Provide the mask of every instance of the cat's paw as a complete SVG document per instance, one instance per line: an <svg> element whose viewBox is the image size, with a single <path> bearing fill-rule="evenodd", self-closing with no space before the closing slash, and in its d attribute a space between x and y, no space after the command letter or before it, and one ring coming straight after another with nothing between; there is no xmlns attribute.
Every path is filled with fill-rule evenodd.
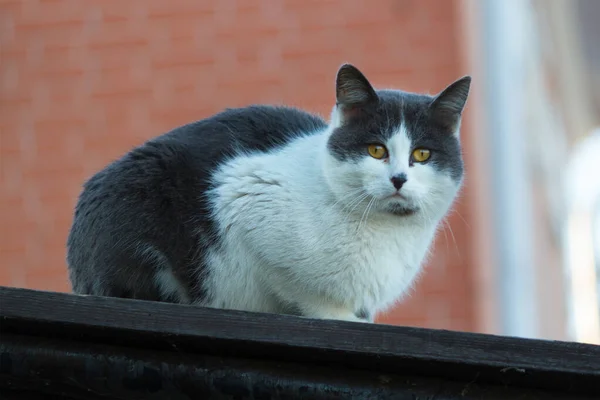
<svg viewBox="0 0 600 400"><path fill-rule="evenodd" d="M347 319L347 321L354 322L369 323L373 322L367 319L363 318L361 318L356 316L352 316L354 317L350 319Z"/></svg>
<svg viewBox="0 0 600 400"><path fill-rule="evenodd" d="M331 319L341 320L346 321L352 322L367 323L372 323L372 321L368 319L362 318L359 317L353 314L351 314L346 316L346 315L338 317L330 318Z"/></svg>
<svg viewBox="0 0 600 400"><path fill-rule="evenodd" d="M356 313L352 311L336 307L322 307L317 308L310 308L309 310L305 310L303 315L306 317L320 319L339 320L352 322L371 323L371 321L368 315L364 315L364 313Z"/></svg>

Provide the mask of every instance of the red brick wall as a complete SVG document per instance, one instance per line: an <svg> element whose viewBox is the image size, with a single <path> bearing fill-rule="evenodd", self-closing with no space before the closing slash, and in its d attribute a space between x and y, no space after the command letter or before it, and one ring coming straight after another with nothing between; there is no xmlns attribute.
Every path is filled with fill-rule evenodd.
<svg viewBox="0 0 600 400"><path fill-rule="evenodd" d="M332 0L213 1L183 0L0 0L0 125L1 129L0 244L1 257L0 284L60 291L69 291L65 262L65 243L74 204L84 179L137 144L172 127L209 115L225 107L264 102L290 104L328 115L334 99L334 75L341 62L352 62L365 72L374 84L434 93L462 75L455 0L380 0L376 1ZM440 235L434 257L413 293L404 304L385 318L386 322L464 330L473 329L472 292L470 288L467 211L464 199L457 208L464 218L456 216L450 218L454 239L448 228Z"/></svg>

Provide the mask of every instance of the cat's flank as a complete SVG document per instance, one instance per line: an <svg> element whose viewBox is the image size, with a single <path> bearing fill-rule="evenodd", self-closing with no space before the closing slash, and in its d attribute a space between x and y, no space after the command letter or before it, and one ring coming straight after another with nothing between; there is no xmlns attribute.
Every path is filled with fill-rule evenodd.
<svg viewBox="0 0 600 400"><path fill-rule="evenodd" d="M74 293L175 302L212 307L355 321L372 321L376 313L393 304L408 290L418 274L439 225L455 199L462 182L463 166L459 136L461 116L469 93L470 77L460 78L434 97L395 90L375 90L360 71L347 63L339 69L336 80L336 102L329 124L319 117L293 108L263 106L229 109L211 117L175 129L136 148L88 179L79 198L69 238L67 259Z"/></svg>

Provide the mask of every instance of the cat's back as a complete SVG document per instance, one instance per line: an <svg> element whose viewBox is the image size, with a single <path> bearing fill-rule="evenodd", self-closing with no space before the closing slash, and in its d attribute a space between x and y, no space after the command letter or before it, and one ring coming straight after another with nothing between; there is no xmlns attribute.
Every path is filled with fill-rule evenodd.
<svg viewBox="0 0 600 400"><path fill-rule="evenodd" d="M228 109L210 117L178 127L135 148L94 175L86 182L77 202L74 219L68 239L67 258L74 290L80 293L125 296L126 290L111 290L121 281L138 279L137 288L145 292L137 297L154 299L157 290L153 282L143 283L143 274L136 276L140 268L156 270L167 266L189 273L188 269L202 261L198 243L207 243L215 234L204 192L209 188L212 172L230 158L256 152L268 152L281 146L300 136L319 131L327 125L317 116L294 108L270 106L252 106L243 108ZM94 289L94 285L104 286L106 290Z"/></svg>
<svg viewBox="0 0 600 400"><path fill-rule="evenodd" d="M230 108L205 119L184 125L152 140L148 144L172 146L181 146L206 160L220 161L222 156L230 157L239 153L256 152L265 152L283 146L299 136L310 134L326 128L326 122L318 116L292 107L257 105L240 108Z"/></svg>
<svg viewBox="0 0 600 400"><path fill-rule="evenodd" d="M112 190L119 188L131 193L133 188L153 187L173 199L185 199L190 201L179 204L179 210L185 210L188 204L196 208L188 210L193 213L198 205L190 202L203 201L202 193L208 189L213 174L218 167L235 157L246 157L251 154L270 152L284 146L300 136L309 135L320 131L326 127L326 123L319 117L295 108L260 105L246 107L227 109L210 117L178 127L145 143L129 152L125 156L102 171L109 182Z"/></svg>
<svg viewBox="0 0 600 400"><path fill-rule="evenodd" d="M323 129L327 125L320 117L295 108L260 105L241 108L227 109L210 117L181 126L154 138L133 149L92 176L84 185L79 204L88 197L101 197L105 202L113 198L119 197L120 202L151 200L157 200L144 194L149 190L169 194L174 198L186 197L186 191L196 199L209 183L212 172L226 161L236 157L244 157L248 154L266 152L282 147L300 136L309 135ZM176 189L179 193L170 193L170 189Z"/></svg>

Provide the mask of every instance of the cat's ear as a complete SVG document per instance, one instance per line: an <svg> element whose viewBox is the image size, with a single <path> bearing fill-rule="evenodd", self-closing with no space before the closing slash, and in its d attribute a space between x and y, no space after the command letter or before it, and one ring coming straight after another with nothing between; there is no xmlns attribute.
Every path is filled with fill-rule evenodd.
<svg viewBox="0 0 600 400"><path fill-rule="evenodd" d="M471 81L471 76L464 76L448 86L436 96L430 106L431 115L435 122L454 132L457 130L468 97Z"/></svg>
<svg viewBox="0 0 600 400"><path fill-rule="evenodd" d="M336 78L336 107L342 122L347 120L358 113L366 107L376 103L378 100L377 94L367 79L357 68L350 64L344 64L339 69Z"/></svg>

